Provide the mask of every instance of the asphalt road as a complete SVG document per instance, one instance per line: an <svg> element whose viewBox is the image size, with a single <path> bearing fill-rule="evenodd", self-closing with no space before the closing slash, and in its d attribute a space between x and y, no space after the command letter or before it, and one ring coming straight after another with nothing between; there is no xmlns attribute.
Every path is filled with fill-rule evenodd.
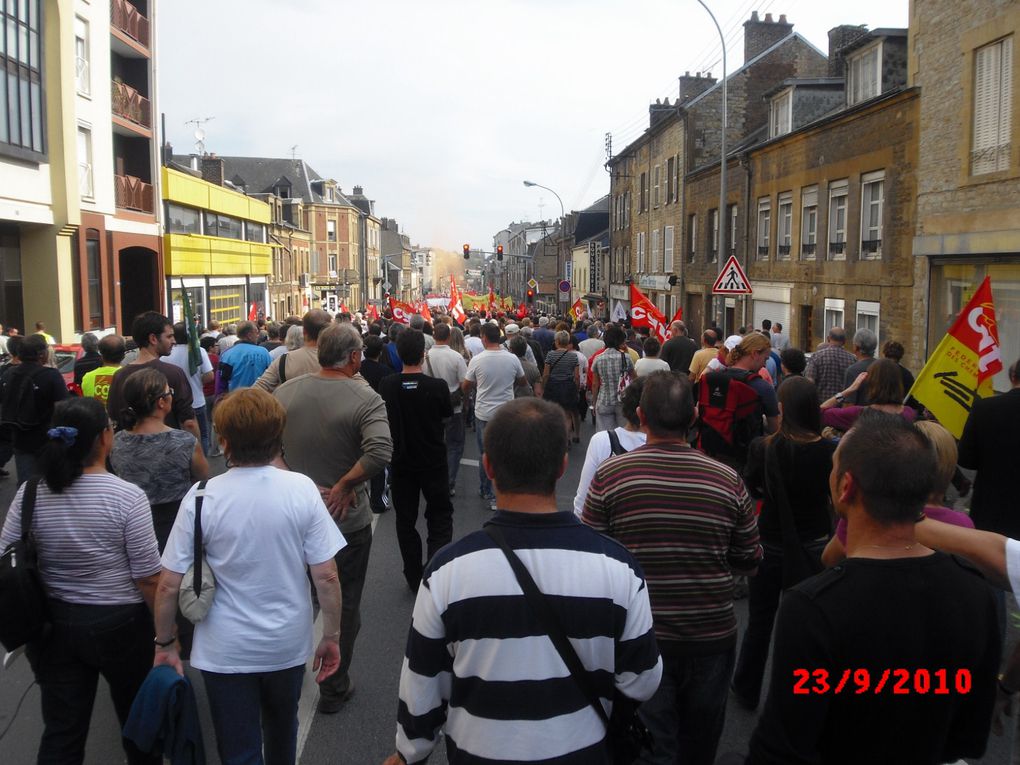
<svg viewBox="0 0 1020 765"><path fill-rule="evenodd" d="M340 714L326 716L314 714L315 687L308 676L301 703L299 740L301 765L377 765L393 751L399 676L413 602L402 577L392 511L378 516L362 609L362 625L351 670L357 691ZM0 764L9 765L33 763L42 728L38 689L32 686L28 663L21 657L8 670L0 670L0 734L10 724L7 734L0 741ZM454 538L479 529L491 513L478 496L477 457L473 431L467 431L468 441L454 499ZM86 765L112 765L125 762L120 745L116 719L104 685L101 680L87 748ZM758 716L730 703L719 753L744 752ZM582 444L572 447L567 472L558 484L557 498L562 509L570 509L591 428L587 423ZM991 737L987 756L970 764L1008 765L1012 737ZM219 765L200 680L195 679L210 765ZM0 483L0 520L4 515L14 493L13 478ZM746 619L746 599L734 604L741 626ZM445 751L440 744L430 762L446 765ZM19 698L29 688L19 713L12 721ZM214 472L223 472L222 460L214 460ZM1016 627L1010 626L1011 638L1016 640ZM1018 620L1014 607L1013 623Z"/></svg>

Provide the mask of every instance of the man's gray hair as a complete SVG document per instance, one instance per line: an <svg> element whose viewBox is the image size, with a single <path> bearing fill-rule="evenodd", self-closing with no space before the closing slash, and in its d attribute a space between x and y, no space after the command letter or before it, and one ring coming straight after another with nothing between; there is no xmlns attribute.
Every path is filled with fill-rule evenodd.
<svg viewBox="0 0 1020 765"><path fill-rule="evenodd" d="M304 333L302 325L292 325L287 330L285 338L285 344L288 350L295 350L302 347L304 340Z"/></svg>
<svg viewBox="0 0 1020 765"><path fill-rule="evenodd" d="M241 321L236 328L236 333L239 338L257 334L258 330L257 326L254 322L248 321Z"/></svg>
<svg viewBox="0 0 1020 765"><path fill-rule="evenodd" d="M425 322L424 318L419 314L415 314L410 317L409 322L409 326L413 329L422 330L424 326Z"/></svg>
<svg viewBox="0 0 1020 765"><path fill-rule="evenodd" d="M348 364L352 353L363 348L363 342L359 331L349 321L341 324L333 324L323 329L318 338L318 360L321 368L341 368Z"/></svg>
<svg viewBox="0 0 1020 765"><path fill-rule="evenodd" d="M857 329L857 331L854 336L853 341L854 346L860 350L860 352L866 356L874 356L877 346L877 337L873 331L867 328Z"/></svg>
<svg viewBox="0 0 1020 765"><path fill-rule="evenodd" d="M96 335L91 332L86 332L81 337L81 345L84 352L98 352L98 345L99 341Z"/></svg>

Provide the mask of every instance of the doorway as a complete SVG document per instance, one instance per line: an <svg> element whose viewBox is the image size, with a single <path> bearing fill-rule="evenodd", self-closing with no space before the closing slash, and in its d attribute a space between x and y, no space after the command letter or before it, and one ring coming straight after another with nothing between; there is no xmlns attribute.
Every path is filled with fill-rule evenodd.
<svg viewBox="0 0 1020 765"><path fill-rule="evenodd" d="M144 312L152 310L160 311L159 299L157 261L157 255L153 250L142 247L128 247L120 251L119 257L121 311L121 325L125 333L130 333L134 318Z"/></svg>

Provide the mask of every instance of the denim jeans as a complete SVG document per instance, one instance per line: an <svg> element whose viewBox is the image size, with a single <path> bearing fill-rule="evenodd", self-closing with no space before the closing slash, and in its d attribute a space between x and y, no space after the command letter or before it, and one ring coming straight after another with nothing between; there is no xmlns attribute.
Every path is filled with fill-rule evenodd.
<svg viewBox="0 0 1020 765"><path fill-rule="evenodd" d="M447 450L448 472L448 481L450 488L455 485L460 463L465 449L465 420L462 412L455 412L446 425L445 437Z"/></svg>
<svg viewBox="0 0 1020 765"><path fill-rule="evenodd" d="M218 752L222 765L295 765L298 722L297 714L305 666L301 664L292 668L271 672L224 674L202 670L216 737Z"/></svg>
<svg viewBox="0 0 1020 765"><path fill-rule="evenodd" d="M211 434L211 427L208 412L205 406L199 406L194 408L194 412L199 428L203 453L208 456L211 444L210 438Z"/></svg>
<svg viewBox="0 0 1020 765"><path fill-rule="evenodd" d="M484 432L488 422L476 418L475 423L475 432L479 455L479 474L480 494L487 498L493 497L494 495L492 483L486 474L482 460L482 456L484 452Z"/></svg>
<svg viewBox="0 0 1020 765"><path fill-rule="evenodd" d="M736 649L732 648L722 653L691 657L670 657L663 654L663 673L661 683L652 698L642 704L639 714L653 736L653 752L644 752L638 762L648 765L712 765L725 720L725 710Z"/></svg>
<svg viewBox="0 0 1020 765"><path fill-rule="evenodd" d="M83 605L51 600L52 630L44 639L28 646L26 652L41 692L44 729L38 752L38 762L48 765L80 765L83 760L100 673L106 679L121 729L126 722L133 700L152 665L153 649L153 631L150 613L144 603L113 605ZM142 753L130 740L122 738L122 745L130 765L162 765L162 756Z"/></svg>
<svg viewBox="0 0 1020 765"><path fill-rule="evenodd" d="M17 485L19 486L32 478L36 477L36 457L34 453L26 452L15 450L14 453L15 466L17 474Z"/></svg>

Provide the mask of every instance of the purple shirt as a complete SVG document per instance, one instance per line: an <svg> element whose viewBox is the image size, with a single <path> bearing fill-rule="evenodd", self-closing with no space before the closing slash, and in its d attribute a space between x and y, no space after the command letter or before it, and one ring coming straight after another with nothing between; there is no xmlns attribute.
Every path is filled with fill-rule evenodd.
<svg viewBox="0 0 1020 765"><path fill-rule="evenodd" d="M937 521L967 528L974 529L974 523L967 514L944 506L932 505L926 505L924 509L926 517ZM847 523L845 518L840 518L836 527L835 535L845 547L847 538Z"/></svg>

